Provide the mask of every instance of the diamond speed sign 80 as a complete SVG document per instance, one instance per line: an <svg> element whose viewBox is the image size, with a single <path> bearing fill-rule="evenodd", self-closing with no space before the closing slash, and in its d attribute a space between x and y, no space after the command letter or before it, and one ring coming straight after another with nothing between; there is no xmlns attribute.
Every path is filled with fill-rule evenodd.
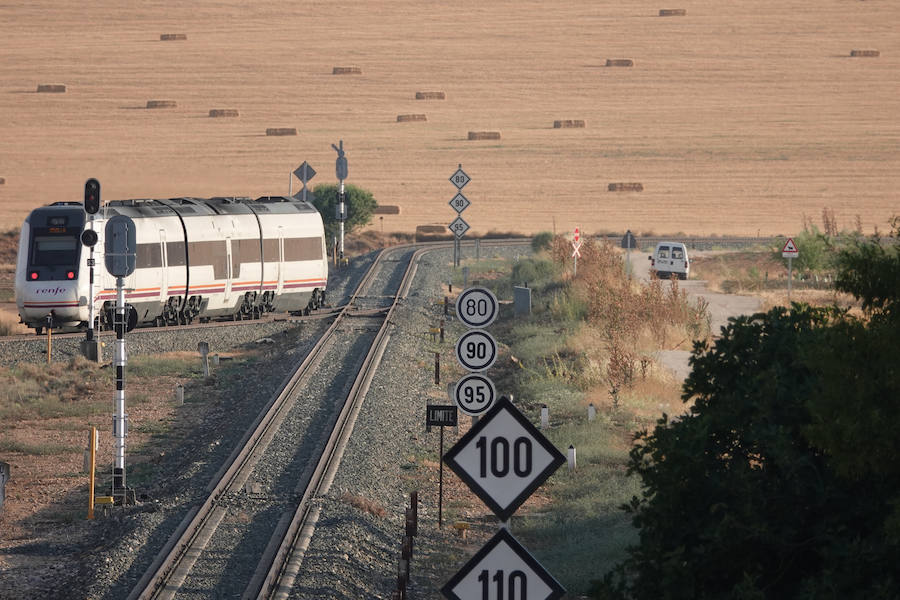
<svg viewBox="0 0 900 600"><path fill-rule="evenodd" d="M490 334L481 330L473 329L461 336L456 343L455 350L459 364L470 371L481 371L487 369L495 362L497 354L497 343Z"/></svg>
<svg viewBox="0 0 900 600"><path fill-rule="evenodd" d="M457 298L455 307L458 318L467 326L473 328L487 327L497 318L499 304L497 298L490 290L480 287L470 287L463 291Z"/></svg>

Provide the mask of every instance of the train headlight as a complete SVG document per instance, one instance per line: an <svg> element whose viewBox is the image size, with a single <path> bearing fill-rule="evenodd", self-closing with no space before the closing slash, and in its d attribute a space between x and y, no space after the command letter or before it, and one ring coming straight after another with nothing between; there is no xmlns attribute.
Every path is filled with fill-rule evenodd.
<svg viewBox="0 0 900 600"><path fill-rule="evenodd" d="M32 271L30 274L30 279L35 280L37 280L39 276L38 272L36 271Z"/></svg>

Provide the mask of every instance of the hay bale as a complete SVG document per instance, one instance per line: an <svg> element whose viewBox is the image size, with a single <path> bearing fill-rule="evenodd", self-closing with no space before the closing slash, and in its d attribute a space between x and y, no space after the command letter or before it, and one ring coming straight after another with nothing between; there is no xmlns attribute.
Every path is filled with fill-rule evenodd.
<svg viewBox="0 0 900 600"><path fill-rule="evenodd" d="M632 59L606 59L606 67L632 67L634 64Z"/></svg>
<svg viewBox="0 0 900 600"><path fill-rule="evenodd" d="M360 67L353 66L345 67L339 67L335 66L333 69L333 75L354 74L362 74L362 71Z"/></svg>
<svg viewBox="0 0 900 600"><path fill-rule="evenodd" d="M292 136L297 135L297 128L266 128L266 136Z"/></svg>
<svg viewBox="0 0 900 600"><path fill-rule="evenodd" d="M555 120L553 126L555 128L585 128L585 120L569 120Z"/></svg>
<svg viewBox="0 0 900 600"><path fill-rule="evenodd" d="M501 135L499 131L468 131L468 140L497 140L501 139Z"/></svg>
<svg viewBox="0 0 900 600"><path fill-rule="evenodd" d="M379 205L373 210L374 214L381 215L397 215L401 214L400 206L392 205Z"/></svg>
<svg viewBox="0 0 900 600"><path fill-rule="evenodd" d="M668 16L686 16L686 9L659 9L659 16L663 17Z"/></svg>
<svg viewBox="0 0 900 600"><path fill-rule="evenodd" d="M852 50L850 54L851 57L880 57L880 51L876 50Z"/></svg>
<svg viewBox="0 0 900 600"><path fill-rule="evenodd" d="M397 122L427 121L427 118L425 114L403 114L397 116Z"/></svg>
<svg viewBox="0 0 900 600"><path fill-rule="evenodd" d="M160 41L182 41L187 40L187 35L182 33L176 33L174 34L160 34Z"/></svg>
<svg viewBox="0 0 900 600"><path fill-rule="evenodd" d="M441 91L417 91L415 97L418 100L442 100L446 99L445 92Z"/></svg>
<svg viewBox="0 0 900 600"><path fill-rule="evenodd" d="M236 109L209 109L209 117L212 118L238 117L240 112Z"/></svg>
<svg viewBox="0 0 900 600"><path fill-rule="evenodd" d="M4 185L5 183L5 179L4 177L0 177L0 185Z"/></svg>
<svg viewBox="0 0 900 600"><path fill-rule="evenodd" d="M612 183L608 184L608 191L613 192L617 192L630 191L639 192L643 191L643 186L641 183L633 182L626 183Z"/></svg>
<svg viewBox="0 0 900 600"><path fill-rule="evenodd" d="M66 93L66 84L39 84L37 87L37 93Z"/></svg>
<svg viewBox="0 0 900 600"><path fill-rule="evenodd" d="M416 227L415 234L415 239L418 241L426 241L451 238L452 234L445 225L420 225Z"/></svg>
<svg viewBox="0 0 900 600"><path fill-rule="evenodd" d="M146 104L146 109L174 108L177 107L177 102L169 100L148 100Z"/></svg>

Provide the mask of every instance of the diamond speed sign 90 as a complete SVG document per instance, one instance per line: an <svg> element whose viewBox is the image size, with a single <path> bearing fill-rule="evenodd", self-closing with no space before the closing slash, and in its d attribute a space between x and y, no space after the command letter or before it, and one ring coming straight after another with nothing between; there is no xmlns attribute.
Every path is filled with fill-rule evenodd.
<svg viewBox="0 0 900 600"><path fill-rule="evenodd" d="M459 364L470 371L481 371L489 368L496 361L497 351L496 342L490 334L482 330L474 329L462 335L456 343L455 350Z"/></svg>
<svg viewBox="0 0 900 600"><path fill-rule="evenodd" d="M462 378L457 384L453 393L455 402L460 411L469 416L478 416L486 412L493 404L496 394L495 388L492 381L487 377L479 373L470 373Z"/></svg>
<svg viewBox="0 0 900 600"><path fill-rule="evenodd" d="M468 327L479 328L488 326L495 320L498 314L498 301L496 297L490 290L480 287L470 287L463 291L457 298L455 307L458 318Z"/></svg>

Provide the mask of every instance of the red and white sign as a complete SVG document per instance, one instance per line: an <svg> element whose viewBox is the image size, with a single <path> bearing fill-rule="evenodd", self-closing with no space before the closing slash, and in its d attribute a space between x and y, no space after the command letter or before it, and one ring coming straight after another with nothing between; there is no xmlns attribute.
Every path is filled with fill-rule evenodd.
<svg viewBox="0 0 900 600"><path fill-rule="evenodd" d="M573 249L572 257L574 257L572 258L581 257L580 251L581 243L582 242L574 242L572 243Z"/></svg>
<svg viewBox="0 0 900 600"><path fill-rule="evenodd" d="M574 233L574 242L577 243L579 242L580 237L579 228L576 227Z"/></svg>
<svg viewBox="0 0 900 600"><path fill-rule="evenodd" d="M789 238L785 244L782 250L782 257L787 258L797 258L799 255L799 251L794 242L792 238Z"/></svg>

